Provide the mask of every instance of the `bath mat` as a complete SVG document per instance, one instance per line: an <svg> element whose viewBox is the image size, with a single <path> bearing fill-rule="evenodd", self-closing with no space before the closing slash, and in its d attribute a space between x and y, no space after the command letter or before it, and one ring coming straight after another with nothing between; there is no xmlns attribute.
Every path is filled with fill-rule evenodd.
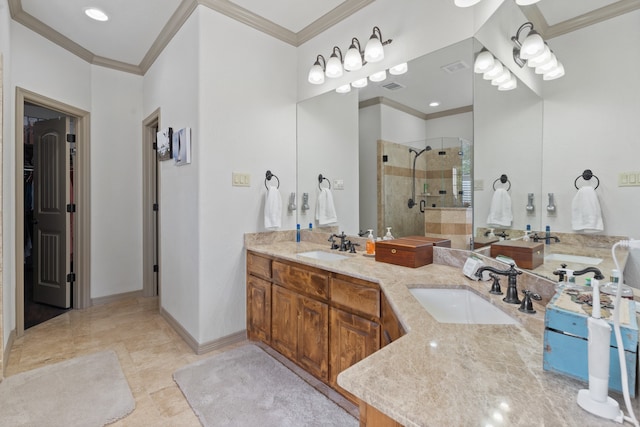
<svg viewBox="0 0 640 427"><path fill-rule="evenodd" d="M34 426L67 427L71 426L100 427L120 419L132 412L135 407L135 401L120 366L117 355L112 351L106 351L76 358L7 377L0 384L0 427Z"/></svg>
<svg viewBox="0 0 640 427"><path fill-rule="evenodd" d="M255 345L245 345L184 367L174 373L174 378L202 424L206 427L221 426L299 427L304 426L316 426L357 427L359 423L356 419L264 351Z"/></svg>

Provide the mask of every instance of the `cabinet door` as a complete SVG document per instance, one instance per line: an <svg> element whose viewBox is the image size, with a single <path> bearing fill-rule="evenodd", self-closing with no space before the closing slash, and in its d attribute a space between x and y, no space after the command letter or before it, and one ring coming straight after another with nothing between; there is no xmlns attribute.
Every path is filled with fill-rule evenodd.
<svg viewBox="0 0 640 427"><path fill-rule="evenodd" d="M318 378L328 382L329 362L329 348L328 344L329 328L329 309L327 304L307 298L303 296L298 297L299 306L298 337L297 341L298 347L298 362L309 372Z"/></svg>
<svg viewBox="0 0 640 427"><path fill-rule="evenodd" d="M297 333L298 325L297 294L286 289L276 285L272 285L272 321L271 340L273 348L292 360L296 360L297 356Z"/></svg>
<svg viewBox="0 0 640 427"><path fill-rule="evenodd" d="M381 323L382 327L381 340L381 347L383 347L403 336L405 333L403 328L384 294L381 295Z"/></svg>
<svg viewBox="0 0 640 427"><path fill-rule="evenodd" d="M332 308L330 311L330 385L338 390L351 400L356 401L357 399L344 390L339 387L337 383L337 377L339 373L372 354L380 348L380 325L356 315L345 312L341 310Z"/></svg>
<svg viewBox="0 0 640 427"><path fill-rule="evenodd" d="M247 333L249 339L258 340L269 343L271 339L271 283L262 279L249 275L247 278Z"/></svg>

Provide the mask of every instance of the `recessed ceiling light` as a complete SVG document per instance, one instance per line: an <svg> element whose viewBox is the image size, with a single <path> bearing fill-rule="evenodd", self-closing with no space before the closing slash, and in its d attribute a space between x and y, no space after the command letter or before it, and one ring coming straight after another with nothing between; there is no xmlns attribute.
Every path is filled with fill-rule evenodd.
<svg viewBox="0 0 640 427"><path fill-rule="evenodd" d="M109 18L107 14L101 10L100 9L91 7L92 8L86 8L85 10L85 14L91 18L98 21L107 21Z"/></svg>
<svg viewBox="0 0 640 427"><path fill-rule="evenodd" d="M436 101L432 102L428 105L431 107L436 107L440 105L440 103Z"/></svg>

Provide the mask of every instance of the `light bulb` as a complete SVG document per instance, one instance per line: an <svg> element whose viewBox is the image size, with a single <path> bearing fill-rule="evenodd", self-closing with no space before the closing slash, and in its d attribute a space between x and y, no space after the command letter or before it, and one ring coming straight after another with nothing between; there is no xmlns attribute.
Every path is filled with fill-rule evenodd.
<svg viewBox="0 0 640 427"><path fill-rule="evenodd" d="M536 3L540 0L516 0L516 4L524 6L529 5L531 5Z"/></svg>
<svg viewBox="0 0 640 427"><path fill-rule="evenodd" d="M350 84L346 84L346 85L339 86L336 90L337 93L347 93L351 91L351 86Z"/></svg>
<svg viewBox="0 0 640 427"><path fill-rule="evenodd" d="M469 7L479 3L480 0L455 0L454 3L456 6L461 7Z"/></svg>
<svg viewBox="0 0 640 427"><path fill-rule="evenodd" d="M386 71L384 70L372 74L369 78L370 80L374 82L378 82L382 81L386 79Z"/></svg>
<svg viewBox="0 0 640 427"><path fill-rule="evenodd" d="M500 61L495 61L495 62L492 68L488 71L483 74L483 78L486 80L492 80L502 73L504 67Z"/></svg>
<svg viewBox="0 0 640 427"><path fill-rule="evenodd" d="M557 59L554 54L551 54L551 57L549 61L548 61L544 64L536 67L535 69L535 73L538 74L543 74L547 73L556 67L558 62Z"/></svg>
<svg viewBox="0 0 640 427"><path fill-rule="evenodd" d="M338 57L335 52L331 56L327 63L326 69L325 73L327 77L333 78L337 78L343 76L343 68L339 58Z"/></svg>
<svg viewBox="0 0 640 427"><path fill-rule="evenodd" d="M351 85L355 88L359 88L366 87L368 83L368 82L366 77L357 80L351 83Z"/></svg>
<svg viewBox="0 0 640 427"><path fill-rule="evenodd" d="M325 80L325 76L322 67L318 61L311 67L311 68L309 72L308 79L309 83L314 84L323 84Z"/></svg>
<svg viewBox="0 0 640 427"><path fill-rule="evenodd" d="M384 53L382 44L374 32L367 43L364 56L366 61L370 63L378 62L384 59Z"/></svg>
<svg viewBox="0 0 640 427"><path fill-rule="evenodd" d="M545 64L551 60L551 52L549 48L545 45L544 50L537 55L530 57L527 61L527 65L532 68L536 68L537 67Z"/></svg>
<svg viewBox="0 0 640 427"><path fill-rule="evenodd" d="M520 58L527 60L540 54L544 50L545 46L544 40L542 38L536 31L531 31L526 38L523 43L520 50Z"/></svg>
<svg viewBox="0 0 640 427"><path fill-rule="evenodd" d="M357 49L354 43L352 43L345 56L344 61L344 69L348 71L355 71L361 69L363 65L360 51Z"/></svg>
<svg viewBox="0 0 640 427"><path fill-rule="evenodd" d="M561 77L565 75L565 73L564 66L559 62L558 62L556 67L543 75L543 80L547 81L549 80L553 80Z"/></svg>
<svg viewBox="0 0 640 427"><path fill-rule="evenodd" d="M498 75L498 76L491 80L491 84L495 86L498 86L504 83L509 80L510 80L511 76L511 74L509 70L505 67L502 72L502 73Z"/></svg>
<svg viewBox="0 0 640 427"><path fill-rule="evenodd" d="M506 91L515 89L517 86L517 80L515 76L511 75L511 78L507 81L498 86L498 90L501 91Z"/></svg>
<svg viewBox="0 0 640 427"><path fill-rule="evenodd" d="M477 55L474 65L474 72L479 73L485 73L494 66L495 60L494 56L487 50L483 50Z"/></svg>
<svg viewBox="0 0 640 427"><path fill-rule="evenodd" d="M389 73L393 75L400 75L406 73L408 70L408 66L406 62L397 65L389 69Z"/></svg>

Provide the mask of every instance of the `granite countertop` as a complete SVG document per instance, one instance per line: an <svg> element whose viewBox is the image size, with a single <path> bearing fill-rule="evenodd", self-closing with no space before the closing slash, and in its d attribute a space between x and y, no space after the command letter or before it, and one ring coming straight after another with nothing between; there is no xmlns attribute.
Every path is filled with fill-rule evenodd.
<svg viewBox="0 0 640 427"><path fill-rule="evenodd" d="M501 426L602 426L619 424L596 417L581 409L576 402L578 390L587 387L585 383L543 370L544 306L534 301L535 315L518 312L518 305L505 304L499 296L489 295L490 282L471 281L462 274L461 267L468 252L434 247L434 264L414 269L378 262L361 254L346 254L349 259L327 262L304 257L297 253L313 250L328 250L327 244L285 241L266 244L245 241L246 249L378 283L405 329L406 335L344 371L337 377L340 386L405 426ZM521 322L515 325L484 325L446 324L437 322L409 292L409 287L469 287ZM610 393L620 404L627 414L622 396ZM640 414L640 406L636 397L632 402L636 414ZM549 288L556 285L548 281Z"/></svg>

